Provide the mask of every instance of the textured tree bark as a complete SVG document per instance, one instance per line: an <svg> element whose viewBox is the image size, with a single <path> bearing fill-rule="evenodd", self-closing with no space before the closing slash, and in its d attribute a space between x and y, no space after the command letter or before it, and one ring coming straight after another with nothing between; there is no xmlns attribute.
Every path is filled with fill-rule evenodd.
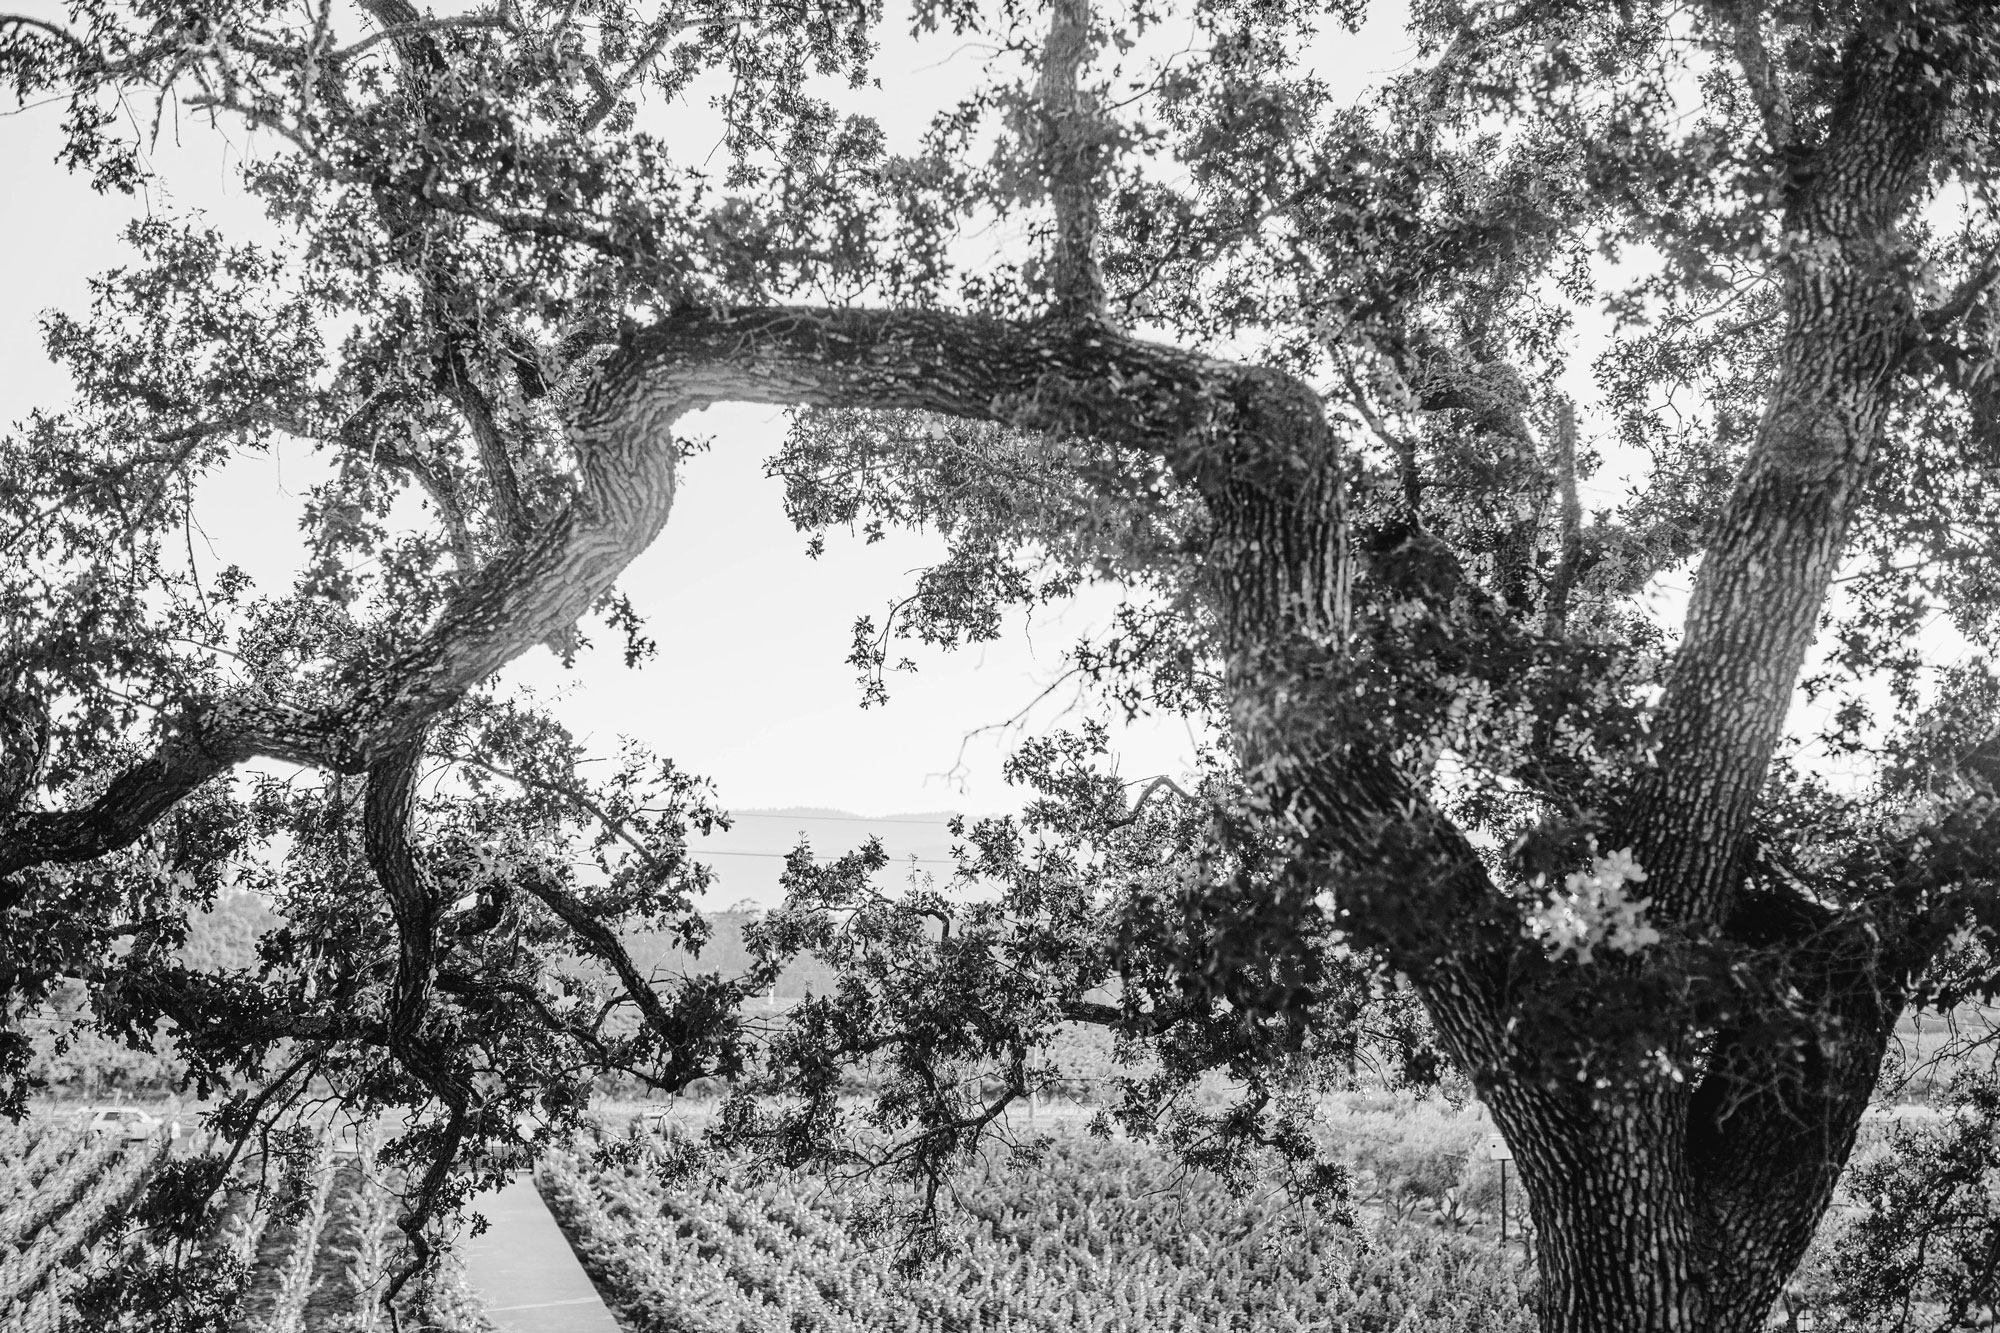
<svg viewBox="0 0 2000 1333"><path fill-rule="evenodd" d="M1511 1027L1536 983L1503 984L1472 950L1444 967L1409 960L1435 1020L1477 1082L1514 1149L1538 1229L1543 1327L1551 1333L1609 1330L1757 1330L1812 1237L1848 1156L1907 986L1926 951L1892 919L1839 918L1807 900L1744 903L1746 833L1857 502L1917 331L1902 227L1921 192L1947 118L1933 51L1856 41L1844 93L1818 147L1795 156L1784 260L1786 332L1759 432L1700 568L1682 647L1657 714L1658 756L1613 820L1606 846L1634 848L1661 929L1778 951L1802 1008L1745 998L1740 1026L1702 1037L1692 1019L1661 1014L1661 1075L1648 1079L1631 1071L1566 1091L1533 1081L1533 1037ZM1575 1003L1609 1002L1650 963L1600 963L1596 985L1565 993ZM1769 1034L1749 1035L1761 1023L1791 1034L1793 1054ZM1686 1084L1666 1076L1667 1061L1698 1071Z"/></svg>
<svg viewBox="0 0 2000 1333"><path fill-rule="evenodd" d="M397 934L398 959L385 1022L386 1043L403 1067L423 1083L447 1113L441 1132L444 1149L427 1169L398 1224L423 1258L430 1254L425 1228L447 1182L476 1097L469 1081L453 1068L450 1056L424 1028L438 966L440 904L417 863L409 838L416 772L422 745L415 741L369 766L363 825L368 860L390 904Z"/></svg>
<svg viewBox="0 0 2000 1333"><path fill-rule="evenodd" d="M1736 1326L1714 1322L1698 1257L1698 1209L1684 1167L1675 1106L1658 1095L1609 1114L1587 1105L1564 1109L1549 1098L1499 1098L1492 1103L1495 1117L1508 1136L1530 1202L1541 1285L1540 1322L1544 1333L1689 1333L1700 1328L1732 1333Z"/></svg>
<svg viewBox="0 0 2000 1333"><path fill-rule="evenodd" d="M1104 150L1092 142L1094 127L1090 95L1079 86L1079 76L1090 55L1091 5L1088 0L1055 0L1037 88L1044 118L1042 152L1055 225L1050 261L1051 311L1057 319L1069 321L1102 319L1106 292L1096 253L1098 194L1097 178Z"/></svg>
<svg viewBox="0 0 2000 1333"><path fill-rule="evenodd" d="M1657 910L1688 922L1719 920L1740 875L1741 840L1775 748L1840 555L1866 470L1900 386L1897 377L1922 332L1913 299L1907 226L1948 122L1951 79L1936 67L1937 54L1886 29L1865 35L1849 58L1843 93L1821 144L1791 165L1786 250L1775 275L1785 284L1785 334L1758 433L1696 577L1681 649L1656 714L1657 762L1613 824L1648 873Z"/></svg>

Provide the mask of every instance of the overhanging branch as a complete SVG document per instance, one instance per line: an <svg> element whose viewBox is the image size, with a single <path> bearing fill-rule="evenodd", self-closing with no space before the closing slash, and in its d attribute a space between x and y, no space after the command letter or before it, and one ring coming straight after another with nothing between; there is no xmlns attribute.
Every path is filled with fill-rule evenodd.
<svg viewBox="0 0 2000 1333"><path fill-rule="evenodd" d="M155 752L113 779L95 800L74 810L25 812L0 825L0 878L35 864L90 860L130 844L173 805L202 783L251 758L264 757L352 774L405 747L469 689L533 646L573 625L663 528L674 496L676 455L670 427L696 401L656 385L600 378L583 394L570 435L582 465L582 486L563 512L462 585L423 636L395 657L348 667L349 686L326 706L305 707L255 692L234 696L180 718Z"/></svg>

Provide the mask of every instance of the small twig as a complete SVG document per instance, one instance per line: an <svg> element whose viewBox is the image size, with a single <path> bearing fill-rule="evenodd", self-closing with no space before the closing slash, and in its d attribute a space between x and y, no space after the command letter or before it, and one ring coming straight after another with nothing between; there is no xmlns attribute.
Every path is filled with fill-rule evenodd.
<svg viewBox="0 0 2000 1333"><path fill-rule="evenodd" d="M962 734L958 751L952 769L941 775L949 781L966 772L965 754L974 739L992 732L1003 732L1020 727L1031 712L1065 683L1081 675L1081 667L1071 666L1061 673L1012 716L1002 721L973 728Z"/></svg>
<svg viewBox="0 0 2000 1333"><path fill-rule="evenodd" d="M1734 53L1759 112L1770 148L1775 152L1783 152L1795 143L1797 136L1794 115L1782 77L1771 58L1762 35L1763 7L1761 0L1745 0L1738 7L1734 19Z"/></svg>
<svg viewBox="0 0 2000 1333"><path fill-rule="evenodd" d="M453 753L443 757L451 762L477 768L523 787L563 797L580 810L595 818L607 831L624 843L652 869L663 873L671 869L631 834L626 823L613 817L600 805L574 787L530 776L499 766L475 756Z"/></svg>
<svg viewBox="0 0 2000 1333"><path fill-rule="evenodd" d="M711 21L663 22L648 43L628 64L615 81L607 81L594 60L586 69L586 75L598 97L586 113L580 127L583 134L591 134L616 108L618 98L636 82L662 53L668 41L681 32L696 26L711 27ZM748 16L712 21L716 24L738 25L752 21Z"/></svg>
<svg viewBox="0 0 2000 1333"><path fill-rule="evenodd" d="M343 63L385 41L392 41L407 36L452 29L489 29L512 30L512 17L503 10L496 13L455 18L419 19L386 25L367 37L331 53L328 58L330 63Z"/></svg>
<svg viewBox="0 0 2000 1333"><path fill-rule="evenodd" d="M27 15L7 14L0 16L0 28L35 29L63 42L80 55L89 56L92 48L65 28L57 24Z"/></svg>
<svg viewBox="0 0 2000 1333"><path fill-rule="evenodd" d="M1557 460L1558 482L1561 492L1561 543L1557 566L1551 583L1545 616L1544 635L1552 640L1563 632L1571 592L1582 560L1581 515L1576 462L1576 425L1574 405L1565 397L1559 400L1557 411Z"/></svg>
<svg viewBox="0 0 2000 1333"><path fill-rule="evenodd" d="M1939 305L1922 316L1922 323L1926 332L1934 336L1969 313L1975 304L1992 289L1996 281L2000 281L2000 264L1990 259L1967 278Z"/></svg>
<svg viewBox="0 0 2000 1333"><path fill-rule="evenodd" d="M1107 827L1114 829L1130 826L1138 821L1151 798L1160 791L1166 790L1191 803L1194 799L1170 777L1162 774L1149 781L1125 817L1112 823Z"/></svg>

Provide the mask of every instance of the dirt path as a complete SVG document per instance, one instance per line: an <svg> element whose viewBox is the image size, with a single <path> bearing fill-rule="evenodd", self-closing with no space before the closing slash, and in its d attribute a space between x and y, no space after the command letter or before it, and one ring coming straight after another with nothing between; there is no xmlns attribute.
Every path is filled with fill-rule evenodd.
<svg viewBox="0 0 2000 1333"><path fill-rule="evenodd" d="M486 1233L465 1243L466 1278L470 1289L484 1301L488 1316L503 1333L622 1333L620 1324L609 1311L537 1192L530 1177L523 1174L497 1194L480 1200L476 1206L492 1223Z"/></svg>

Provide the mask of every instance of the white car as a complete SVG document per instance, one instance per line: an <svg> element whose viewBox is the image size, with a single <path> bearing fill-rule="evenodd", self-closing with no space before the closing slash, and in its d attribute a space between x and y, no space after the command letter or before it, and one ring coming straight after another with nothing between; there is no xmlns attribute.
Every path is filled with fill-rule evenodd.
<svg viewBox="0 0 2000 1333"><path fill-rule="evenodd" d="M178 1120L164 1122L147 1111L130 1107L83 1107L76 1114L76 1123L80 1128L93 1133L113 1134L131 1140L148 1140L164 1132L170 1139L179 1139L181 1130Z"/></svg>

